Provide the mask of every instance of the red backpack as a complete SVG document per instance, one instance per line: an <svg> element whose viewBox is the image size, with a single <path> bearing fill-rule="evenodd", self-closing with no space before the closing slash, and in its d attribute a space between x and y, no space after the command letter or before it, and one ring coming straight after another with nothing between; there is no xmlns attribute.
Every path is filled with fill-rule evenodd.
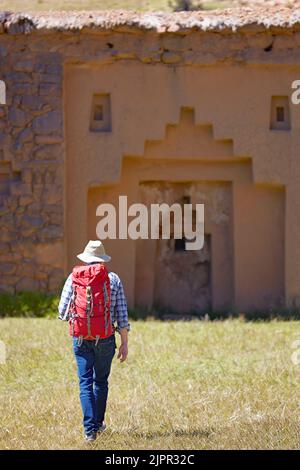
<svg viewBox="0 0 300 470"><path fill-rule="evenodd" d="M91 264L93 265L77 266L73 268L72 276L73 296L71 302L69 314L70 322L70 335L90 340L108 337L113 334L113 327L111 323L110 310L110 282L107 270L105 266L101 264Z"/></svg>

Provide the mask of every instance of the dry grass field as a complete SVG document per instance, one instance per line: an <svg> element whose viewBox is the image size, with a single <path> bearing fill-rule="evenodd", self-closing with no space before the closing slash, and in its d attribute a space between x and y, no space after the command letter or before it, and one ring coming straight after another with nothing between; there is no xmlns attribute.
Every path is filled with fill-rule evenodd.
<svg viewBox="0 0 300 470"><path fill-rule="evenodd" d="M83 442L76 370L66 324L54 319L0 319L1 340L5 342L7 350L7 363L0 366L0 412L1 418L0 449L246 449L300 449L300 414L299 397L300 365L292 364L293 342L300 338L300 322L278 322L280 321L249 323L239 320L216 321L162 322L153 320L132 322L132 331L130 335L130 355L127 363L121 364L114 358L110 384L110 393L107 418L108 429L95 443L89 444Z"/></svg>
<svg viewBox="0 0 300 470"><path fill-rule="evenodd" d="M0 10L21 11L40 11L63 10L67 11L72 10L109 10L116 9L133 10L143 12L156 11L169 12L174 10L174 5L178 5L178 0L0 0ZM252 7L272 5L275 3L291 7L299 6L300 0L191 0L191 4L205 10L221 9L239 7Z"/></svg>
<svg viewBox="0 0 300 470"><path fill-rule="evenodd" d="M176 0L0 0L0 10L22 11L27 10L37 11L54 10L104 10L121 9L141 11L173 11L170 3L173 4ZM202 0L203 9L209 10L219 8L226 8L231 6L235 3L231 0Z"/></svg>

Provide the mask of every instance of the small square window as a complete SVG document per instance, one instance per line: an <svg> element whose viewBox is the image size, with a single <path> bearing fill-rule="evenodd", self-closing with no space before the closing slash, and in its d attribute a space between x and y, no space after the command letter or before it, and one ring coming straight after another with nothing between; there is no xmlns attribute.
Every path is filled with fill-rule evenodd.
<svg viewBox="0 0 300 470"><path fill-rule="evenodd" d="M282 96L273 96L271 102L271 110L270 125L270 129L275 130L290 130L290 119L289 102L288 97Z"/></svg>
<svg viewBox="0 0 300 470"><path fill-rule="evenodd" d="M94 94L92 101L90 123L90 132L111 132L111 111L110 94Z"/></svg>

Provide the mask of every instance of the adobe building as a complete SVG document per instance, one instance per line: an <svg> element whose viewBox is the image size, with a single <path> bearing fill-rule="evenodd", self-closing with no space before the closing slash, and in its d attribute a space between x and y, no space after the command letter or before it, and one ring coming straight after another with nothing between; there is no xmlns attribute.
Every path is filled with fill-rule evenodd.
<svg viewBox="0 0 300 470"><path fill-rule="evenodd" d="M183 244L174 240L107 240L104 246L113 259L109 268L118 272L124 283L130 306L159 307L180 312L214 310L242 311L300 305L300 107L291 102L292 82L300 79L300 9L270 9L183 13L85 12L21 14L1 13L0 18L0 79L6 82L6 105L0 105L0 256L1 290L12 292L23 290L59 291L64 279L88 240L96 238L96 206L105 202L117 204L120 193L128 196L128 204L185 201L205 204L205 245L201 251L185 251Z"/></svg>

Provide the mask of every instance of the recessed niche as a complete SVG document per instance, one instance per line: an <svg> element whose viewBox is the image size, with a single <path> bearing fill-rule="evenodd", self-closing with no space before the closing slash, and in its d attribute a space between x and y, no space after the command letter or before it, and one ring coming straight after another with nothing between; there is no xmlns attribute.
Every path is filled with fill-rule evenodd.
<svg viewBox="0 0 300 470"><path fill-rule="evenodd" d="M94 94L92 101L90 121L90 131L95 132L111 132L111 111L110 94Z"/></svg>
<svg viewBox="0 0 300 470"><path fill-rule="evenodd" d="M291 126L290 119L289 100L287 96L273 96L271 102L271 112L270 125L270 129L275 130L290 130Z"/></svg>

